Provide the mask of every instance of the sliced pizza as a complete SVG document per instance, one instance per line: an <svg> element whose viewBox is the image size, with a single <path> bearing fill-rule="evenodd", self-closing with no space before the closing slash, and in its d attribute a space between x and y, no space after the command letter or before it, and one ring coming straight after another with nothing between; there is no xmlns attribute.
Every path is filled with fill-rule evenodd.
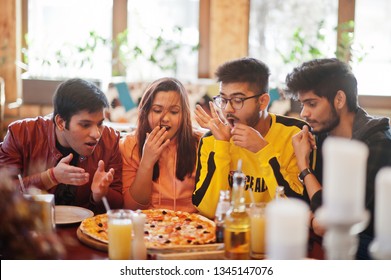
<svg viewBox="0 0 391 280"><path fill-rule="evenodd" d="M147 248L159 248L188 245L201 245L215 243L215 223L212 221L198 214L180 211L176 211L161 209L150 209L141 211L146 215L146 222L144 226L144 237ZM108 219L106 214L102 214L83 220L80 226L81 231L88 236L105 243L108 243L108 236L107 232L108 226Z"/></svg>

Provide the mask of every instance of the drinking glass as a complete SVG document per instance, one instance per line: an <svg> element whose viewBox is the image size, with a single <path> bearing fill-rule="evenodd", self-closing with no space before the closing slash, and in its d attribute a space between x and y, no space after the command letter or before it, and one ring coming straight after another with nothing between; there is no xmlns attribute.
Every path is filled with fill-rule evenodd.
<svg viewBox="0 0 391 280"><path fill-rule="evenodd" d="M109 243L108 245L109 259L114 260L128 260L132 258L132 211L125 209L115 209L107 211L108 217L108 239Z"/></svg>
<svg viewBox="0 0 391 280"><path fill-rule="evenodd" d="M265 211L266 203L262 202L257 203L253 203L248 207L250 218L251 227L250 250L250 254L251 258L256 259L264 259L265 255L265 215Z"/></svg>
<svg viewBox="0 0 391 280"><path fill-rule="evenodd" d="M41 221L42 229L41 227L42 232L47 233L53 233L56 227L55 220L55 201L54 194L23 194L24 198L25 198L32 203L31 205L32 209L30 210L35 211L37 216Z"/></svg>

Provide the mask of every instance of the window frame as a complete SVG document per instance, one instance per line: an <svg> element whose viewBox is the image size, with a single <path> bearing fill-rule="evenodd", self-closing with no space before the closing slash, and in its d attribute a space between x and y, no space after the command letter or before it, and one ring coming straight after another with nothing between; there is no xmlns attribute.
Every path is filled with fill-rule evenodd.
<svg viewBox="0 0 391 280"><path fill-rule="evenodd" d="M210 76L211 71L209 63L210 53L209 43L210 33L211 4L211 0L199 0L200 5L199 22L199 35L200 33L199 43L200 47L198 57L198 78L214 78ZM113 37L127 28L127 6L128 0L113 0ZM359 95L360 105L364 107L391 109L391 96ZM338 7L338 24L355 19L355 0L339 0ZM21 9L22 15L21 36L22 48L27 46L24 36L28 31L28 0L22 0L22 5ZM338 44L341 35L338 31L337 44ZM248 17L250 15L244 15Z"/></svg>

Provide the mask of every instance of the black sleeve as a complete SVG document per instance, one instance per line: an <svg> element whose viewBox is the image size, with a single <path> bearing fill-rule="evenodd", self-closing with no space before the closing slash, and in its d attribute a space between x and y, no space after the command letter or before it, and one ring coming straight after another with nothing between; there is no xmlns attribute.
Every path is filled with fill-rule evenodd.
<svg viewBox="0 0 391 280"><path fill-rule="evenodd" d="M310 201L310 207L312 212L314 213L322 204L322 190L319 190L313 195Z"/></svg>

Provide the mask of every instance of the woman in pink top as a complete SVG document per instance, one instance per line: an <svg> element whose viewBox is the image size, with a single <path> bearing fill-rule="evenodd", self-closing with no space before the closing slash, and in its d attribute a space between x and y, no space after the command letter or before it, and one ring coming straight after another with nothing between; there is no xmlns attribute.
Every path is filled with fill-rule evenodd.
<svg viewBox="0 0 391 280"><path fill-rule="evenodd" d="M123 161L123 184L124 208L139 209L157 208L193 212L197 212L192 203L192 195L195 184L195 169L197 148L201 133L193 131L188 96L184 86L175 78L162 78L151 83L146 90L139 105L138 120L136 131L120 140L120 145Z"/></svg>

